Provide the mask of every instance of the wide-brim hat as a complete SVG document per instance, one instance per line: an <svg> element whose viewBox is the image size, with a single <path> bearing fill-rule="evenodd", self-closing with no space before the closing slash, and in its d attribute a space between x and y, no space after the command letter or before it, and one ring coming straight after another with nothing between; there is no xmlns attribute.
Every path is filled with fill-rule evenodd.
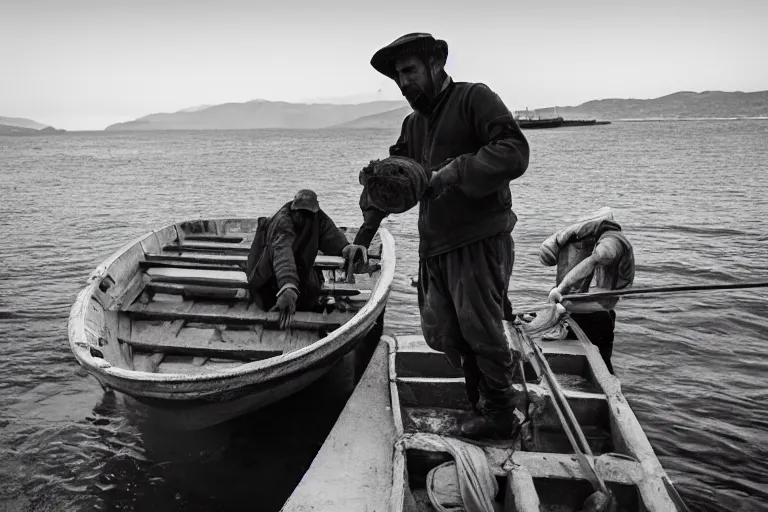
<svg viewBox="0 0 768 512"><path fill-rule="evenodd" d="M398 57L422 53L428 53L436 51L441 51L446 59L448 55L448 46L446 41L442 40L436 39L429 33L410 33L400 37L388 45L377 51L373 56L370 63L380 73L390 78L394 77L393 61Z"/></svg>
<svg viewBox="0 0 768 512"><path fill-rule="evenodd" d="M313 191L308 189L304 189L297 192L291 204L291 210L307 210L316 213L319 209L319 205L316 193Z"/></svg>

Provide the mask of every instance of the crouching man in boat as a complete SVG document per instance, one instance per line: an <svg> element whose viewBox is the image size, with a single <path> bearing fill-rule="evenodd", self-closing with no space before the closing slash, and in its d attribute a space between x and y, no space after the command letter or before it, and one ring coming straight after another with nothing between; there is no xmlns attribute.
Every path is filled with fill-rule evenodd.
<svg viewBox="0 0 768 512"><path fill-rule="evenodd" d="M549 266L557 265L557 286L550 291L548 301L562 304L564 294L588 292L593 281L595 285L590 291L607 291L628 288L633 283L635 270L633 247L621 231L621 226L615 221L611 209L606 207L579 219L574 223L549 237L540 247L539 256L542 263ZM614 370L611 362L616 314L614 309L619 297L586 302L567 302L563 304L593 344L597 346L609 371L613 374ZM575 335L570 328L566 339L575 339Z"/></svg>
<svg viewBox="0 0 768 512"><path fill-rule="evenodd" d="M246 271L251 299L260 309L280 312L280 328L284 329L289 327L296 311L310 311L317 305L321 293L322 275L320 270L313 267L319 249L326 255L343 256L349 261L359 251L367 256L365 248L351 244L326 213L321 210L315 192L305 189L299 191L291 201L285 204L270 218L261 217L247 260Z"/></svg>
<svg viewBox="0 0 768 512"><path fill-rule="evenodd" d="M506 338L502 321L510 308L507 293L514 260L514 245L511 233L517 219L512 209L510 182L523 174L528 166L529 146L512 115L497 94L483 83L454 82L444 69L448 53L447 43L426 33L413 33L401 37L375 53L370 63L376 70L394 81L414 110L403 122L399 139L389 150L390 157L405 157L416 161L430 174L426 194L421 196L418 225L420 234L418 296L422 330L427 344L434 349L445 353L451 364L464 370L467 396L474 412L460 423L461 435L469 438L512 437L520 422L515 413L513 379L515 363ZM354 242L367 247L388 212L370 205L365 186L360 201L364 221Z"/></svg>

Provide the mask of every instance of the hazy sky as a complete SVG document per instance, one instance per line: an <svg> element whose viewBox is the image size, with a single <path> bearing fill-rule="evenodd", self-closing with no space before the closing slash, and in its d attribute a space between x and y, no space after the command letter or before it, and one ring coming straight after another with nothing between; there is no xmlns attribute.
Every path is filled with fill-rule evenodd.
<svg viewBox="0 0 768 512"><path fill-rule="evenodd" d="M0 9L0 116L26 117L64 129L103 129L106 125L157 112L170 112L197 105L263 99L293 101L352 96L373 99L379 89L383 99L400 99L396 86L374 71L368 62L374 51L406 32L427 31L449 43L447 70L457 81L482 81L497 91L511 110L559 105L576 105L588 100L610 97L653 98L681 90L768 90L768 0L554 0L442 1L422 0L366 1L224 0L7 0Z"/></svg>

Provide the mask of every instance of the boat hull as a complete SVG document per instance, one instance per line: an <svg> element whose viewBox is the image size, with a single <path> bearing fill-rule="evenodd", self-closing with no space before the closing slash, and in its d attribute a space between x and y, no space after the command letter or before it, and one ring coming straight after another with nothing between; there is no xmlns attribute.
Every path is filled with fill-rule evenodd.
<svg viewBox="0 0 768 512"><path fill-rule="evenodd" d="M236 361L225 367L214 364L187 372L151 371L136 368L125 351L131 349L117 333L122 327L118 326L130 312L140 291L131 293L131 283L144 277L133 268L145 261L170 241L179 239L179 231L191 225L197 241L205 237L207 225L216 234L234 226L251 235L256 223L255 219L213 219L173 224L149 233L126 245L105 261L89 278L89 283L78 295L71 309L68 326L70 347L78 363L92 375L106 391L116 391L128 397L131 402L164 423L187 429L204 428L265 407L304 389L325 374L348 354L354 355L356 347L370 334L378 340L395 265L394 246L391 236L386 230L379 230L381 241L380 269L369 297L357 311L348 313L343 324L327 328L331 331L305 346L292 347L275 356L251 361ZM128 295L130 299L115 299L108 294L117 288L122 298ZM242 315L231 314L224 317L230 321L242 321ZM315 315L316 323L329 317ZM179 320L184 324L201 320ZM204 342L203 350L209 350Z"/></svg>

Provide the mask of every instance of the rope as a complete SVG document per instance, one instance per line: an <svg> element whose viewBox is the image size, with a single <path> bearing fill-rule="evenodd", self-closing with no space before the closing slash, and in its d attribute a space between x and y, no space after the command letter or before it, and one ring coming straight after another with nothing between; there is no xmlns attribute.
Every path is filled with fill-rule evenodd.
<svg viewBox="0 0 768 512"><path fill-rule="evenodd" d="M742 289L764 287L768 287L768 281L759 281L755 282L728 284L706 285L694 285L672 286L637 288L573 294L563 295L562 300L577 301L586 301L598 299L628 295L655 293L664 293L690 291L721 290L736 289Z"/></svg>

